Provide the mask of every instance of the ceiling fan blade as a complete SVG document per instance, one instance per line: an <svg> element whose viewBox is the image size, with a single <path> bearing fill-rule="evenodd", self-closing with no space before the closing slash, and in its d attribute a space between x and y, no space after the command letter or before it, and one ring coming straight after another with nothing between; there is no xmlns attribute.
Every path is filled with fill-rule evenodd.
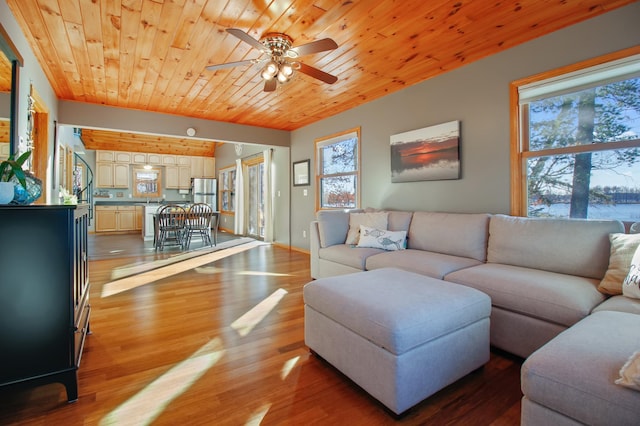
<svg viewBox="0 0 640 426"><path fill-rule="evenodd" d="M244 60L242 61L232 62L226 63L207 66L206 69L210 71L214 71L227 68L244 65L248 65L251 64L256 63L256 60Z"/></svg>
<svg viewBox="0 0 640 426"><path fill-rule="evenodd" d="M320 80L326 83L331 84L335 83L338 79L337 77L320 70L314 67L307 65L303 63L299 63L298 71L299 71L312 77Z"/></svg>
<svg viewBox="0 0 640 426"><path fill-rule="evenodd" d="M289 52L294 52L297 56L301 56L324 51L336 49L338 46L335 41L329 38L319 40L308 43L289 49Z"/></svg>
<svg viewBox="0 0 640 426"><path fill-rule="evenodd" d="M271 92L275 91L277 86L277 82L275 78L274 78L270 80L265 80L264 91L265 92Z"/></svg>
<svg viewBox="0 0 640 426"><path fill-rule="evenodd" d="M235 28L229 28L225 30L231 34L243 41L249 44L256 49L262 51L266 51L266 47L261 43L257 40L242 30Z"/></svg>

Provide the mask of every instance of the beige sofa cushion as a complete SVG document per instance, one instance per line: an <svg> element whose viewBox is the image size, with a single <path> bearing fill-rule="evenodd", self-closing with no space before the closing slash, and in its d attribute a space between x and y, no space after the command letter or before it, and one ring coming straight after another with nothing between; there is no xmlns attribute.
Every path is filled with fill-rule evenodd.
<svg viewBox="0 0 640 426"><path fill-rule="evenodd" d="M444 280L469 286L488 294L491 298L493 306L524 315L569 327L589 315L594 307L604 301L605 296L596 290L598 280L594 279L508 265L487 263L453 272L445 276Z"/></svg>
<svg viewBox="0 0 640 426"><path fill-rule="evenodd" d="M486 252L489 220L490 214L438 213L440 212L415 212L410 225L407 244L408 248L470 258L483 262L486 260Z"/></svg>
<svg viewBox="0 0 640 426"><path fill-rule="evenodd" d="M419 250L413 250L410 249L406 250L380 253L372 255L366 259L366 270L372 270L390 267L398 268L434 278L442 279L448 273L473 266L480 265L480 261L474 259Z"/></svg>
<svg viewBox="0 0 640 426"><path fill-rule="evenodd" d="M490 219L487 262L518 266L571 275L602 279L607 269L609 256L609 233L623 232L624 228L620 221L610 221L571 219L527 218L502 215L494 215Z"/></svg>

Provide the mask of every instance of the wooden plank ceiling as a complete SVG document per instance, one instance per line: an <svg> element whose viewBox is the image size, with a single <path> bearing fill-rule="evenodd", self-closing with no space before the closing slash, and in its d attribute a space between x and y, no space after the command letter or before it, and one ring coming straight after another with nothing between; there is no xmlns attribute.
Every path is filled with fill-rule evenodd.
<svg viewBox="0 0 640 426"><path fill-rule="evenodd" d="M163 136L111 131L88 129L82 129L81 137L85 148L93 150L114 150L134 152L186 155L195 156L214 157L216 147L218 143L209 141L186 138L172 138Z"/></svg>
<svg viewBox="0 0 640 426"><path fill-rule="evenodd" d="M287 130L293 130L535 38L630 3L635 0L370 0L7 0L58 97L63 99ZM204 68L208 65L260 57L258 51L227 32L226 28L240 28L256 39L269 32L286 32L299 45L327 37L334 39L339 46L336 50L303 56L301 61L338 77L338 81L331 86L299 73L287 84L270 93L264 92L258 64L208 71Z"/></svg>

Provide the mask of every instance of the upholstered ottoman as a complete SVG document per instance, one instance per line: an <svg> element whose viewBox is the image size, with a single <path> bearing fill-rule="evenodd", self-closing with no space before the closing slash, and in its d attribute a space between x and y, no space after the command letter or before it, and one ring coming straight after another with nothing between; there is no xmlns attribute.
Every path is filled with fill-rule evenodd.
<svg viewBox="0 0 640 426"><path fill-rule="evenodd" d="M490 297L477 290L394 268L384 268L375 270L319 279L306 284L303 291L305 306L305 342L309 348L335 367L396 414L400 414L417 403L486 363L489 359L489 331Z"/></svg>
<svg viewBox="0 0 640 426"><path fill-rule="evenodd" d="M521 383L523 394L521 417L521 425L599 425L640 425L640 391L615 384L620 370L632 354L640 349L640 315L620 312L600 311L592 314L561 333L527 358L521 369Z"/></svg>

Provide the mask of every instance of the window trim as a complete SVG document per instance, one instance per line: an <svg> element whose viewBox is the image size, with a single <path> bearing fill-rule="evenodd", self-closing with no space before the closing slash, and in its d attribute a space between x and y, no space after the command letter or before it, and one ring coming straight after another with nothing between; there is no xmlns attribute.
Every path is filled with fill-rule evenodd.
<svg viewBox="0 0 640 426"><path fill-rule="evenodd" d="M519 87L532 84L540 81L579 71L583 69L596 66L635 55L640 54L640 45L608 54L570 65L541 73L511 82L509 87L510 103L510 193L510 214L516 216L527 216L527 184L525 163L528 158L541 155L541 153L552 154L562 152L563 148L535 152L535 155L529 153L526 133L520 126L520 112ZM586 146L583 148L571 147L572 152L601 150L590 146ZM608 142L602 150L608 150L617 148L618 142Z"/></svg>
<svg viewBox="0 0 640 426"><path fill-rule="evenodd" d="M330 145L341 141L347 139L345 136L355 134L357 139L356 169L354 174L353 172L336 174L335 176L355 176L356 181L355 196L355 208L359 208L361 204L360 200L361 188L361 129L359 126L327 136L315 139L314 143L315 147L314 170L316 194L315 199L315 207L316 211L323 210L335 210L340 208L321 207L321 189L320 185L321 179L326 176L319 174L321 168L319 163L320 161L319 149L324 146Z"/></svg>

